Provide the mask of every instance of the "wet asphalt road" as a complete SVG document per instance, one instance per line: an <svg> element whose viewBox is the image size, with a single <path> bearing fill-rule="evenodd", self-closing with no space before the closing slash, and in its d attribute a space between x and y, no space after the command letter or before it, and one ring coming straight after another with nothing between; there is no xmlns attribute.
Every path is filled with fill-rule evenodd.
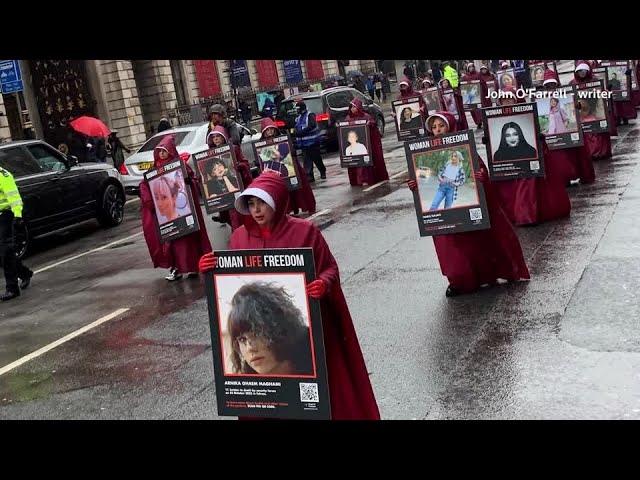
<svg viewBox="0 0 640 480"><path fill-rule="evenodd" d="M447 280L441 275L431 239L418 236L412 196L402 185L406 173L371 190L351 188L335 157L327 161L329 179L314 185L319 211L330 210L316 218L340 266L342 281L384 419L640 418L640 336L636 325L640 310L636 289L640 269L637 245L640 228L634 220L640 198L638 158L640 128L630 123L615 140L615 159L596 163L597 183L571 188L572 218L518 231L532 275L532 282L498 287L451 299L444 296ZM200 279L166 283L163 271L152 269L140 230L139 202L128 203L125 224L107 231L90 222L66 235L51 237L39 244L27 262L34 271L116 241L121 242L39 272L21 299L0 305L0 368L123 307L128 311L0 376L0 418L147 419L217 419L207 311ZM390 174L407 170L403 152L391 127L383 139ZM207 227L215 249L225 248L229 229L208 221ZM485 156L477 133L479 153Z"/></svg>

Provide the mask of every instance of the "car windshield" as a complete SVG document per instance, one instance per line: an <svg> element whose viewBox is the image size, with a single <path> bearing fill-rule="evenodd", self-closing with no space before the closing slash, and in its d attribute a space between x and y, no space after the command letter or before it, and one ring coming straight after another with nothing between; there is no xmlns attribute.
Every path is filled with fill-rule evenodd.
<svg viewBox="0 0 640 480"><path fill-rule="evenodd" d="M292 100L288 100L282 102L279 107L278 113L278 117L283 118L295 114L295 108L296 102ZM311 98L305 98L303 99L309 111L318 114L323 112L323 103L321 97L315 97Z"/></svg>
<svg viewBox="0 0 640 480"><path fill-rule="evenodd" d="M186 130L184 131L174 132L156 136L147 141L140 149L139 152L152 151L160 142L163 139L168 135L174 135L175 137L176 145L179 146L183 144L189 144L192 140L195 135L195 130Z"/></svg>

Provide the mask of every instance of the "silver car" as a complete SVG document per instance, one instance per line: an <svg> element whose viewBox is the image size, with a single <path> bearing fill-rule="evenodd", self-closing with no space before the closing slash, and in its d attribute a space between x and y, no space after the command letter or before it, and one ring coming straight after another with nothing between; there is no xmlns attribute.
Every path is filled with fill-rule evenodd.
<svg viewBox="0 0 640 480"><path fill-rule="evenodd" d="M192 154L207 150L206 138L208 123L204 123L194 124L176 127L156 134L148 140L134 153L128 157L119 169L125 191L130 194L139 194L139 185L143 178L144 173L154 164L153 151L163 138L168 135L174 135L178 152L183 160L186 160L191 168L196 172ZM257 168L253 151L252 142L260 138L261 134L253 129L250 130L241 125L245 132L242 142L241 148L244 156L249 162L255 175Z"/></svg>

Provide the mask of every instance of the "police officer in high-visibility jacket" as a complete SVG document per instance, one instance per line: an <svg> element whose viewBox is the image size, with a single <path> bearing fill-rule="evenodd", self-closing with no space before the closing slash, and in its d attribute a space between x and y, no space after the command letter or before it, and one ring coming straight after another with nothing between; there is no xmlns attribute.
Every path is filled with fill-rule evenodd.
<svg viewBox="0 0 640 480"><path fill-rule="evenodd" d="M297 101L296 108L298 115L295 121L295 127L293 133L297 146L301 148L303 154L304 168L306 174L310 183L315 182L313 167L315 164L319 171L321 179L326 179L326 167L323 162L320 149L321 137L314 113L308 111L304 101Z"/></svg>
<svg viewBox="0 0 640 480"><path fill-rule="evenodd" d="M10 300L20 295L20 289L26 289L29 285L33 272L25 266L16 257L14 238L15 229L24 227L22 217L23 203L12 174L0 166L0 256L3 264L6 283L6 293L0 297L2 301Z"/></svg>

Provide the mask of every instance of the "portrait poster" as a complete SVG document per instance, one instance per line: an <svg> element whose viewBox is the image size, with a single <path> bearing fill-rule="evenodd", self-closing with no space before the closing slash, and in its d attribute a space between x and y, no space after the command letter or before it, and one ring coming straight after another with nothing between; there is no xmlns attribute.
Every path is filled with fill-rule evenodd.
<svg viewBox="0 0 640 480"><path fill-rule="evenodd" d="M512 88L517 89L518 87L515 75L513 69L508 69L504 70L499 70L496 74L498 82L498 89L508 88Z"/></svg>
<svg viewBox="0 0 640 480"><path fill-rule="evenodd" d="M398 139L401 142L425 136L426 134L424 113L420 111L420 104L419 97L415 96L393 101L392 106L395 117L395 122Z"/></svg>
<svg viewBox="0 0 640 480"><path fill-rule="evenodd" d="M639 87L638 83L637 74L637 60L629 60L629 66L631 70L631 90L634 91L638 91L640 87Z"/></svg>
<svg viewBox="0 0 640 480"><path fill-rule="evenodd" d="M441 89L440 93L441 105L444 111L451 113L457 121L460 119L460 115L465 113L458 111L458 105L454 89Z"/></svg>
<svg viewBox="0 0 640 480"><path fill-rule="evenodd" d="M496 80L490 80L485 82L486 84L486 92L487 98L489 98L492 104L493 105L497 105L497 95Z"/></svg>
<svg viewBox="0 0 640 480"><path fill-rule="evenodd" d="M330 419L330 406L320 305L319 301L308 296L306 292L307 285L316 279L313 252L310 248L297 249L225 250L216 250L217 267L205 275L205 285L207 298L218 410L220 416L233 416L302 419Z"/></svg>
<svg viewBox="0 0 640 480"><path fill-rule="evenodd" d="M553 70L558 78L557 66L555 61L551 61L547 62L534 63L529 65L529 69L532 85L532 86L537 87L543 86L544 78L544 73L546 68Z"/></svg>
<svg viewBox="0 0 640 480"><path fill-rule="evenodd" d="M346 121L337 123L340 152L341 167L345 168L350 167L373 167L368 121L365 119L358 120Z"/></svg>
<svg viewBox="0 0 640 480"><path fill-rule="evenodd" d="M629 68L629 61L625 60L621 61L605 61L601 62L601 65L607 67L607 87L612 93L611 99L614 101L629 101L631 98L631 86L630 77L625 73Z"/></svg>
<svg viewBox="0 0 640 480"><path fill-rule="evenodd" d="M427 116L435 113L441 109L440 94L437 86L433 87L430 87L424 90L423 91L423 97L427 106Z"/></svg>
<svg viewBox="0 0 640 480"><path fill-rule="evenodd" d="M486 108L482 110L486 144L489 173L492 180L510 180L529 177L544 177L543 149L539 139L540 135L537 119L536 103L526 103Z"/></svg>
<svg viewBox="0 0 640 480"><path fill-rule="evenodd" d="M546 144L550 150L555 150L575 147L584 145L583 133L580 121L580 113L577 107L576 90L575 85L569 85L550 90L539 89L530 97L537 105L538 122L541 134L545 135Z"/></svg>
<svg viewBox="0 0 640 480"><path fill-rule="evenodd" d="M297 190L301 185L299 178L300 173L297 160L293 157L291 144L287 135L283 135L256 141L253 144L254 154L259 163L260 171L270 170L279 173L281 177L285 180L290 191Z"/></svg>
<svg viewBox="0 0 640 480"><path fill-rule="evenodd" d="M601 94L604 90L604 80L596 80L576 85L577 91L578 101L580 105L580 117L582 128L584 134L592 134L604 132L609 132L609 108L608 101Z"/></svg>
<svg viewBox="0 0 640 480"><path fill-rule="evenodd" d="M149 187L154 204L157 226L161 243L165 243L195 232L199 231L200 227L194 204L190 186L186 184L187 172L182 160L177 160L160 167L148 170L144 175Z"/></svg>
<svg viewBox="0 0 640 480"><path fill-rule="evenodd" d="M486 229L491 228L483 184L475 178L474 173L480 169L479 158L476 151L474 133L470 130L458 132L415 140L405 143L405 150L408 167L409 177L417 182L418 188L413 192L420 236L434 236L444 234Z"/></svg>
<svg viewBox="0 0 640 480"><path fill-rule="evenodd" d="M468 111L474 110L482 107L482 95L481 80L472 80L470 81L460 81L459 86L462 98L463 108Z"/></svg>
<svg viewBox="0 0 640 480"><path fill-rule="evenodd" d="M208 214L224 211L233 207L236 195L243 190L242 178L236 170L234 149L229 144L194 154L194 162L198 171L205 208Z"/></svg>

